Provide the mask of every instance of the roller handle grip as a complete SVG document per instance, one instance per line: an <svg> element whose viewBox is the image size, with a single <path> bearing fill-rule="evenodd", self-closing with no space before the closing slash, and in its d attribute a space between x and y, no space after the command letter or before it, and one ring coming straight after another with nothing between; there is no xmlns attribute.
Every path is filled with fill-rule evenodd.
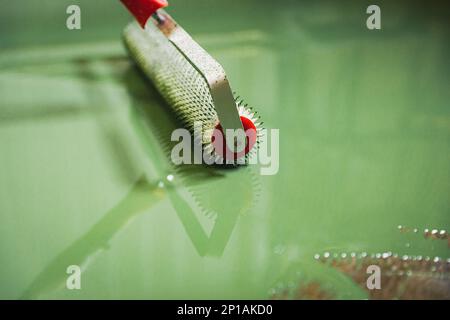
<svg viewBox="0 0 450 320"><path fill-rule="evenodd" d="M158 9L163 8L168 6L168 2L165 0L120 0L126 7L130 12L136 19L143 29L147 21L151 15L155 13Z"/></svg>

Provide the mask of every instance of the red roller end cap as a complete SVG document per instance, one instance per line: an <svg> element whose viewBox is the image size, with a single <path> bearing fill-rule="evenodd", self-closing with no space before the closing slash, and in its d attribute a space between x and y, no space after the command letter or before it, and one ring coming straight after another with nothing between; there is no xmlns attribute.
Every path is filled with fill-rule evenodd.
<svg viewBox="0 0 450 320"><path fill-rule="evenodd" d="M225 135L222 128L220 124L217 125L215 129L220 130L222 138L221 144L216 140L214 134L212 138L212 143L215 149L215 151L225 159L232 159L236 160L248 154L255 144L257 139L257 131L256 127L252 121L246 117L240 116L244 131L247 133L247 137L246 146L244 150L238 153L233 152L227 147L224 139Z"/></svg>
<svg viewBox="0 0 450 320"><path fill-rule="evenodd" d="M127 8L130 12L136 19L143 28L150 16L158 10L158 9L163 8L168 6L168 2L165 0L120 0Z"/></svg>

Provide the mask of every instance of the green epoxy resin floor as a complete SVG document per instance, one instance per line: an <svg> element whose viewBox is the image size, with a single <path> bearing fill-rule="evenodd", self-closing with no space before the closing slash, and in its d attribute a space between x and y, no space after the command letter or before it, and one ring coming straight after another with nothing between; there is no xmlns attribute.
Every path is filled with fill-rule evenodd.
<svg viewBox="0 0 450 320"><path fill-rule="evenodd" d="M450 258L448 240L424 238L424 229L450 230L450 113L448 23L436 10L398 3L382 2L382 31L369 31L365 26L365 3L344 2L340 4L286 1L283 7L272 8L269 1L231 1L226 7L218 1L172 2L168 12L224 66L234 90L259 111L267 128L280 128L280 171L274 176L261 176L255 165L230 171L199 166L174 168L166 152L176 123L156 91L135 68L123 49L119 33L131 18L119 3L79 1L83 16L83 29L75 33L65 28L65 8L74 1L41 1L40 15L34 2L25 8L13 2L1 10L0 87L0 298L65 299L129 298L150 299L268 298L313 283L333 298L367 298L370 294L349 277L323 260L324 254L343 256L384 253L445 259ZM67 265L82 265L82 290L68 290L65 286ZM28 19L26 24L15 23L19 14ZM107 7L111 14L95 17ZM166 175L174 175L172 184L165 180Z"/></svg>

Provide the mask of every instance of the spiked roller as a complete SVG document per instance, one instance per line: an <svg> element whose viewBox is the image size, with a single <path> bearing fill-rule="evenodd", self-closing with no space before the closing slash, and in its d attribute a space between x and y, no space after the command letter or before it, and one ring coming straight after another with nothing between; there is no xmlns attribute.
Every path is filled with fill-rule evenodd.
<svg viewBox="0 0 450 320"><path fill-rule="evenodd" d="M201 144L204 152L216 163L239 164L245 163L259 142L261 132L259 118L253 111L238 98L234 97L224 70L221 65L193 40L185 30L178 25L170 15L160 8L167 6L167 2L160 0L121 0L139 23L132 22L124 30L124 42L131 56L142 70L152 81L160 93L186 128L194 134L195 141ZM221 131L219 137L227 137L230 130L241 134L245 132L247 136L237 134L231 139L222 140L216 139L216 132ZM197 123L202 125L201 135L195 135Z"/></svg>

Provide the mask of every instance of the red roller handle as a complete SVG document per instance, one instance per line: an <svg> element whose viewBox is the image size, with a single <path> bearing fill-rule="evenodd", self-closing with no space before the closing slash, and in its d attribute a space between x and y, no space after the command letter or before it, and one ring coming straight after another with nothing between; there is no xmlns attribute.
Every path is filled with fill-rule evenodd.
<svg viewBox="0 0 450 320"><path fill-rule="evenodd" d="M158 9L163 8L168 6L168 2L165 0L120 0L127 8L130 12L136 19L143 28L150 16L158 10Z"/></svg>

